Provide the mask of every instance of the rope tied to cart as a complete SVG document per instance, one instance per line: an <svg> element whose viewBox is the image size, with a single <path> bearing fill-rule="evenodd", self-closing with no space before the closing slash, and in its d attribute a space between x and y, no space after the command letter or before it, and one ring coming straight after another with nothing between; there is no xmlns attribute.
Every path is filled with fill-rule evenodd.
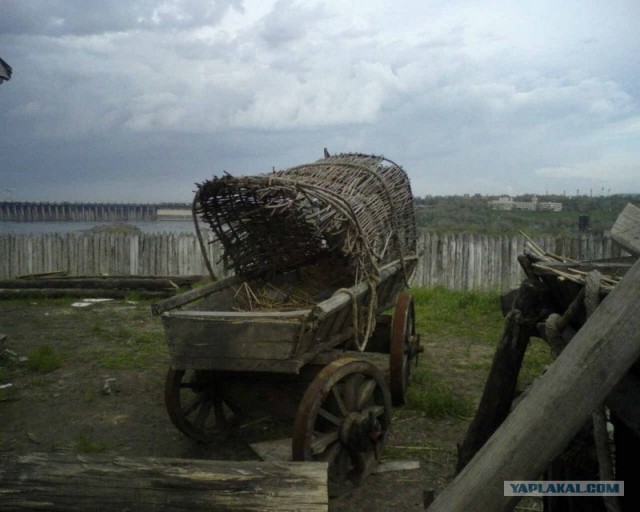
<svg viewBox="0 0 640 512"><path fill-rule="evenodd" d="M359 315L360 311L358 305L357 297L353 290L346 288L341 288L335 291L333 296L343 293L349 295L352 308L352 317L353 343L360 353L365 350L368 340L374 328L375 322L375 309L377 305L377 296L375 292L377 284L372 281L368 281L370 293L370 299L368 302L366 317L366 328L361 339L360 334L360 324Z"/></svg>

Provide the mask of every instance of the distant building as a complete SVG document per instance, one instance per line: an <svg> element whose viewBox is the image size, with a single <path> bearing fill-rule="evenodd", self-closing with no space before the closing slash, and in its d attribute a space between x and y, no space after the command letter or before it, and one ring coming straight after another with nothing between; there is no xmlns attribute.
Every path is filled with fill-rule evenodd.
<svg viewBox="0 0 640 512"><path fill-rule="evenodd" d="M500 196L497 200L493 200L488 202L489 207L494 210L500 210L509 211L513 210L536 211L553 211L557 212L562 211L562 203L552 202L539 202L537 196L533 196L531 202L519 201L514 201L510 196Z"/></svg>
<svg viewBox="0 0 640 512"><path fill-rule="evenodd" d="M537 209L539 211L551 211L558 212L562 211L563 206L562 203L556 202L538 202Z"/></svg>
<svg viewBox="0 0 640 512"><path fill-rule="evenodd" d="M513 199L508 196L501 196L496 200L494 200L487 202L491 209L496 210L503 210L508 211L513 209Z"/></svg>

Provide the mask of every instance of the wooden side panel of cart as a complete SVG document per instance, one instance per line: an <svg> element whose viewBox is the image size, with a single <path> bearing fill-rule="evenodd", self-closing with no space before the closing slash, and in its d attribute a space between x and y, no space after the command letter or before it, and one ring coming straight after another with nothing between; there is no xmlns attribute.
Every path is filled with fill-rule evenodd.
<svg viewBox="0 0 640 512"><path fill-rule="evenodd" d="M238 278L232 277L163 301L153 307L154 314L161 315L174 368L230 371L244 371L298 373L301 367L322 352L337 347L354 337L353 296L359 305L359 311L368 304L371 291L368 283L362 282L346 291L338 291L330 298L308 309L292 311L257 311L241 312L217 310L228 300L232 289L243 281ZM378 299L376 314L393 307L397 294L406 286L401 262L398 260L382 268L376 291ZM415 258L407 258L405 266L415 265ZM198 300L200 305L193 306Z"/></svg>

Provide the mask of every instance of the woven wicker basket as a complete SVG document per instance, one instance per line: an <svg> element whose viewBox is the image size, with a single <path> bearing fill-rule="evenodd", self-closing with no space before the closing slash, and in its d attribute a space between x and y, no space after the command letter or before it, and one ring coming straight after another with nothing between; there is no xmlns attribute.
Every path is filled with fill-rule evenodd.
<svg viewBox="0 0 640 512"><path fill-rule="evenodd" d="M358 154L340 154L311 163L262 175L234 177L229 175L214 178L199 184L194 203L194 213L209 225L224 248L225 263L239 275L247 277L275 274L326 259L341 259L357 281L364 280L378 282L380 266L416 254L416 231L413 198L407 175L398 165L381 156Z"/></svg>

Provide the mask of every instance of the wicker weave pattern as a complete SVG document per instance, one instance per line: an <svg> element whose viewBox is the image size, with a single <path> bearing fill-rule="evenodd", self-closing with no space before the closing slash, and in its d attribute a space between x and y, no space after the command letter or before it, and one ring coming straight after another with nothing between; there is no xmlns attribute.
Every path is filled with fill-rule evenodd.
<svg viewBox="0 0 640 512"><path fill-rule="evenodd" d="M377 282L379 269L381 265L416 253L416 232L413 199L408 177L401 168L383 157L359 154L341 154L309 164L257 176L239 177L225 176L206 181L198 185L195 210L210 226L224 247L226 263L238 274L249 277L284 271L328 257L339 255L358 281L364 279Z"/></svg>

